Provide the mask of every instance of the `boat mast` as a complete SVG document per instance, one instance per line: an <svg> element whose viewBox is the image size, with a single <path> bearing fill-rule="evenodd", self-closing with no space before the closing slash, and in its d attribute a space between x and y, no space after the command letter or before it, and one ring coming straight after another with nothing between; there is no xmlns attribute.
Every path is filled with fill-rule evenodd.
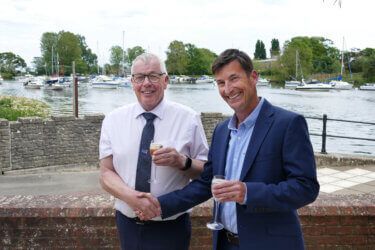
<svg viewBox="0 0 375 250"><path fill-rule="evenodd" d="M341 53L341 77L343 77L344 67L344 49L345 39L343 36L343 45Z"/></svg>
<svg viewBox="0 0 375 250"><path fill-rule="evenodd" d="M51 63L51 77L53 75L54 69L54 59L53 55L54 51L53 48L53 44L52 46L51 61L52 65Z"/></svg>
<svg viewBox="0 0 375 250"><path fill-rule="evenodd" d="M298 50L296 50L296 57L295 62L296 60L296 65L295 68L296 66L295 73L295 78L297 81L298 77Z"/></svg>
<svg viewBox="0 0 375 250"><path fill-rule="evenodd" d="M124 45L124 41L125 31L123 31L123 39L122 43L123 42L122 46L123 52L122 64L123 68L122 69L123 73L123 77L126 77L125 70L125 54Z"/></svg>

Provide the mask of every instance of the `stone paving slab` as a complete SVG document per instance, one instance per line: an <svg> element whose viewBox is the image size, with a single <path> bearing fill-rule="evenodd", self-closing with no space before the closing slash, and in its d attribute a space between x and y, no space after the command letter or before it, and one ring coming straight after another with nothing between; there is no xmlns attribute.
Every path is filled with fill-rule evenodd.
<svg viewBox="0 0 375 250"><path fill-rule="evenodd" d="M80 192L95 192L106 193L101 188L99 182L99 170L96 168L88 168L74 168L60 169L54 169L26 172L18 171L8 172L4 175L0 175L0 195L42 195L65 194L70 194ZM375 166L371 165L370 166L360 167L320 167L317 171L318 177L321 187L320 193L341 195L360 194L375 194Z"/></svg>

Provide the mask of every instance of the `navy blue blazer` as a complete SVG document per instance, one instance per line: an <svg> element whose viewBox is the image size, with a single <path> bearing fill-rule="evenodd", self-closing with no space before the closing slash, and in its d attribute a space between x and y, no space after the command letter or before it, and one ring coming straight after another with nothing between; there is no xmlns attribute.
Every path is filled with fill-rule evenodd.
<svg viewBox="0 0 375 250"><path fill-rule="evenodd" d="M245 182L247 187L247 201L245 205L236 204L238 232L241 250L256 249L304 249L303 235L297 213L297 209L314 201L319 194L319 184L317 179L314 155L308 132L307 124L303 116L272 105L265 99L255 125L245 158L240 177L240 181ZM214 132L207 162L204 167L204 171L199 178L193 181L183 189L158 197L162 210L162 216L165 218L188 209L205 201L212 196L210 186L213 175L224 174L227 149L230 137L230 132L228 128L229 119L217 125ZM217 249L217 232L214 232L213 249Z"/></svg>

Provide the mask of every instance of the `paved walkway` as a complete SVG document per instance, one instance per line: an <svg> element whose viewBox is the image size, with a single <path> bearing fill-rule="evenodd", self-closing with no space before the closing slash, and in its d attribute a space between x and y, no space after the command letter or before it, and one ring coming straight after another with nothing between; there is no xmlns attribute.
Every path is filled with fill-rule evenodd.
<svg viewBox="0 0 375 250"><path fill-rule="evenodd" d="M22 173L11 173L0 176L0 195L37 195L60 194L71 194L85 192L104 192L99 185L99 171L95 169L81 171L57 171L55 170L46 172ZM375 166L367 166L365 167L324 167L318 168L318 178L321 187L320 192L331 194L359 194L368 193L375 194Z"/></svg>
<svg viewBox="0 0 375 250"><path fill-rule="evenodd" d="M357 194L370 193L375 194L375 166L367 166L365 167L335 167L337 168L331 167L318 168L317 172L320 185L320 192L326 193L339 194Z"/></svg>

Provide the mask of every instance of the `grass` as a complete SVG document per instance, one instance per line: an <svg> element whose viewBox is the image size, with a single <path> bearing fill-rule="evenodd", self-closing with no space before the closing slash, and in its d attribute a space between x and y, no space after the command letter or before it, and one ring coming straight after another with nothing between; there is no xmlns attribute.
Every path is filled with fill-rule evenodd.
<svg viewBox="0 0 375 250"><path fill-rule="evenodd" d="M10 121L16 121L20 117L30 117L34 116L44 118L50 115L50 107L46 103L36 100L22 97L4 96L0 96L0 118L6 119Z"/></svg>

